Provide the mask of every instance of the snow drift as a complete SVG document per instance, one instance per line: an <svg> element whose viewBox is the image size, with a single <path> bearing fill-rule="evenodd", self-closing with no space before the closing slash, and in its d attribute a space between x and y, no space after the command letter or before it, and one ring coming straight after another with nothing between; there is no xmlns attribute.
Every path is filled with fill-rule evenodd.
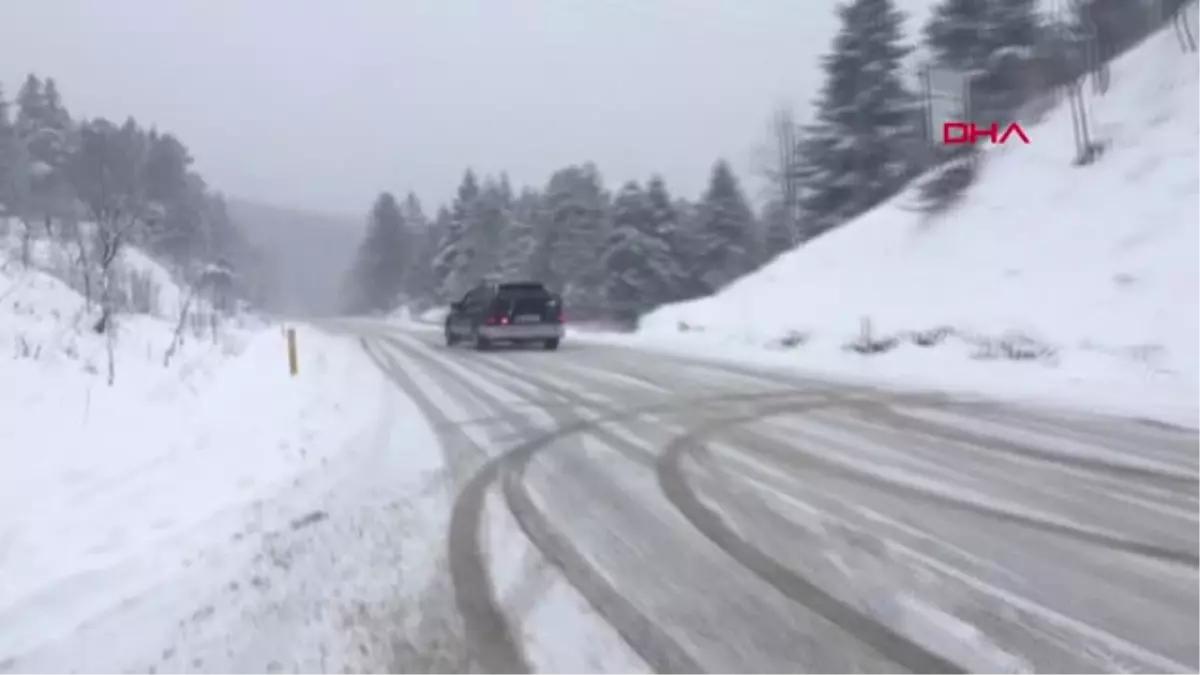
<svg viewBox="0 0 1200 675"><path fill-rule="evenodd" d="M1103 387L1112 395L1150 397L1195 415L1197 392L1198 195L1200 191L1197 58L1182 52L1170 32L1162 32L1114 64L1109 94L1091 101L1099 138L1108 144L1101 160L1085 168L1071 166L1075 152L1070 113L1065 106L1029 130L1031 145L1012 143L988 151L979 180L956 208L937 218L925 218L913 210L908 193L791 253L708 298L661 308L642 320L641 337L670 337L675 343L795 347L788 357L809 366L866 367L899 376L917 372L942 384L965 375L980 388L999 378L1027 380L1023 390L1038 391L1052 380L1072 382L1067 398ZM845 348L860 343L865 328L883 355L845 354ZM921 365L895 368L906 354ZM984 365L978 358L1003 360Z"/></svg>

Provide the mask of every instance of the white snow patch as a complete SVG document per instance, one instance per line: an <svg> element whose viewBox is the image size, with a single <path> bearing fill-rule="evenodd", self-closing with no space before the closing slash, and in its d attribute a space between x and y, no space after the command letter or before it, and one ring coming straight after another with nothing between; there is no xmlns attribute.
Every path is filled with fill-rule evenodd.
<svg viewBox="0 0 1200 675"><path fill-rule="evenodd" d="M910 594L901 594L896 597L897 607L900 611L899 624L905 634L926 648L963 667L967 672L984 673L1034 673L1032 666L1020 657L1005 650L990 641L987 636L974 626L943 610Z"/></svg>
<svg viewBox="0 0 1200 675"><path fill-rule="evenodd" d="M449 311L447 307L436 307L427 310L421 313L416 318L411 318L414 322L439 326L443 324Z"/></svg>
<svg viewBox="0 0 1200 675"><path fill-rule="evenodd" d="M650 667L636 655L610 625L599 618L575 589L558 580L551 587L529 615L525 637L528 655L537 672L548 673L586 672L599 673L650 673Z"/></svg>

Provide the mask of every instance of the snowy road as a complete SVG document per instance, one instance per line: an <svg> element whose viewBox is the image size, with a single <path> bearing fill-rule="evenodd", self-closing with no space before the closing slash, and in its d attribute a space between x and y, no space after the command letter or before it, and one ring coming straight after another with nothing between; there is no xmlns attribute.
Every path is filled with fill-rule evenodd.
<svg viewBox="0 0 1200 675"><path fill-rule="evenodd" d="M439 434L455 500L446 540L453 600L471 656L484 671L507 672L582 667L547 661L555 643L568 641L564 620L537 618L553 587L565 586L597 617L592 634L572 638L631 652L616 664L583 667L680 672L910 671L1195 672L1198 667L1197 563L1198 465L1196 431L1042 410L1024 410L938 395L899 394L569 340L558 352L446 349L439 333L359 323L346 328L396 384L413 398Z"/></svg>

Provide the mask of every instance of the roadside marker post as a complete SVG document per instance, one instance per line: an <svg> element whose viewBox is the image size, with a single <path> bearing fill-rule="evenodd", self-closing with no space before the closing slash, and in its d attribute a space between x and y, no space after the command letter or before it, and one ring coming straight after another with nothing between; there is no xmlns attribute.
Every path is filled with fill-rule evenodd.
<svg viewBox="0 0 1200 675"><path fill-rule="evenodd" d="M286 330L288 359L290 375L294 377L298 374L298 363L296 337L296 333L294 328L289 328Z"/></svg>

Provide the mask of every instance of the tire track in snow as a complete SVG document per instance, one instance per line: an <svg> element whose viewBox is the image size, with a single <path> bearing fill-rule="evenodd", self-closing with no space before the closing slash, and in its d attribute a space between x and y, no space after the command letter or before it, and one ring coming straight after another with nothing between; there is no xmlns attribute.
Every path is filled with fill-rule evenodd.
<svg viewBox="0 0 1200 675"><path fill-rule="evenodd" d="M530 672L531 668L516 631L502 609L494 588L480 540L487 493L493 483L510 471L512 461L523 467L539 452L572 435L584 432L603 420L581 420L564 425L552 432L535 437L489 460L462 489L453 507L449 534L451 571L468 641L477 651L480 664L493 672ZM508 480L505 484L518 486L519 490L509 487L505 492L517 522L538 549L563 573L566 578L656 672L702 672L700 666L615 588L593 569L533 504L519 482ZM638 410L612 414L608 419L641 414Z"/></svg>
<svg viewBox="0 0 1200 675"><path fill-rule="evenodd" d="M874 415L897 414L889 405L968 410L981 404L951 400L939 395L898 395L866 388L815 383L809 392L800 379L738 372L735 378L714 377L706 384L702 368L683 368L682 385L668 358L637 360L637 353L622 354L622 358L600 358L594 353L579 361L563 362L563 352L551 357L517 352L509 359L502 352L483 354L463 351L443 357L424 337L409 337L403 341L387 340L437 374L439 383L446 379L489 414L475 421L525 421L538 414L553 418L553 429L523 430L526 437L501 456L494 456L472 476L470 490L485 496L498 483L517 524L540 552L562 571L566 579L653 669L700 671L699 663L614 585L625 577L608 582L575 542L564 534L529 493L524 474L536 457L546 450L572 452L572 448L557 446L563 441L588 434L653 471L665 496L671 498L662 482L674 480L675 502L686 501L686 490L706 509L684 474L682 463L707 438L696 419L707 413L713 435L740 422L749 426L759 419L814 405L813 393L843 395L839 407L868 412L881 428L889 425ZM512 614L506 617L489 578L484 585L464 579L471 576L486 578L490 574L478 543L486 499L474 502L465 489L453 506L460 540L458 577L466 582L453 590L477 605L464 613L464 598L456 598L468 635L468 642L499 640L509 644L478 660L493 671L527 668ZM994 518L1014 516L1003 505L975 504L961 495L944 494L920 483L896 482L886 475L868 475L814 452L739 426L735 431L748 441L739 450L788 460L792 476L831 474L871 489L883 489L914 504L971 511ZM869 644L922 667L917 670L962 670L959 666L935 654L924 653L904 635L888 635L889 628L870 617L853 617L820 602L827 599L802 592L816 586L780 564L775 568L749 543L726 540L739 554L729 556L761 579L782 573L790 592L808 599L795 602L812 610L812 600L852 628L842 629ZM1081 538L1088 543L1180 563L1178 552L1083 529ZM1080 528L1053 529L1064 524L1019 511L1016 524L1080 541ZM791 391L755 392L688 398L681 391L734 389L755 379L764 386L789 386ZM1002 454L1005 449L988 437L966 441ZM1111 479L1155 480L1163 477L1104 472ZM654 451L673 434L680 434L661 457ZM917 434L904 419L897 430ZM473 547L464 533L473 531L476 542ZM714 540L699 525L695 528L710 541ZM1034 453L1062 455L1035 447ZM617 433L613 427L630 430L630 436ZM658 437L654 448L641 442ZM1044 462L1056 459L1039 456L1029 458ZM1097 466L1079 467L1081 471L1097 471ZM708 371L723 370L705 362ZM503 660L505 648L510 658L506 667ZM465 420L446 424L462 427ZM428 365L426 359L446 362Z"/></svg>
<svg viewBox="0 0 1200 675"><path fill-rule="evenodd" d="M872 411L871 419L910 433L919 433L947 440L999 451L1059 465L1092 471L1102 475L1119 478L1143 480L1176 489L1196 489L1200 477L1156 467L1129 463L1124 464L1107 461L1101 458L1045 449L1018 442L985 432L976 432L912 414L892 409Z"/></svg>
<svg viewBox="0 0 1200 675"><path fill-rule="evenodd" d="M819 452L798 444L785 445L781 440L744 425L764 416L745 419L737 432L753 439L746 447L756 453L763 454L783 466L790 466L798 471L830 474L903 497L1011 523L1105 548L1134 554L1195 569L1200 566L1196 551L1187 551L1131 539L1105 531L1082 527L1066 521L1017 508L1007 508L1001 504L986 503L936 489L914 480L904 480ZM872 413L883 406L871 405Z"/></svg>
<svg viewBox="0 0 1200 675"><path fill-rule="evenodd" d="M702 524L690 517L697 513L694 503L682 509L683 494L674 478L683 476L664 468L673 464L675 443L671 443L655 464L653 457L600 428L592 428L591 432L640 463L657 466L660 486L664 494L702 533L755 575L807 609L828 620L885 658L915 672L964 673L961 667L921 646L877 620L842 602L793 571L770 559L728 529L716 529L711 519ZM588 563L571 544L555 531L529 497L523 483L523 475L534 455L531 451L517 458L518 464L504 477L506 494L515 513L525 513L520 520L528 536L554 558L567 577L586 595L607 595L586 587L598 579L594 573L584 572ZM632 647L649 663L661 663L661 639L647 641L644 635L655 627L617 595L621 602L596 606L597 610L623 633L633 635ZM756 411L755 417L842 405L848 402L836 398L769 404L769 409ZM752 401L779 398L778 392L757 395L737 394L716 399ZM581 397L541 379L543 385L562 396L582 402ZM705 426L728 416L712 411ZM788 398L800 396L812 399L812 394L790 391ZM673 668L656 667L659 672L679 672ZM692 432L686 430L677 438L688 438Z"/></svg>
<svg viewBox="0 0 1200 675"><path fill-rule="evenodd" d="M844 467L835 463L821 463L821 456L811 451L798 451L794 444L785 445L782 440L764 436L748 425L771 416L839 406L799 406L790 411L781 405L775 410L765 409L751 415L724 418L680 436L659 461L659 479L664 492L693 525L739 561L806 606L813 602L857 635L865 635L867 643L892 655L898 647L905 664L917 664L916 672L961 672L957 665L912 643L906 638L832 597L747 541L730 526L723 515L705 503L686 477L682 462L689 457L703 458L708 440L728 435L743 440L736 445L742 453L760 455L780 466L790 466L798 473L826 471L861 483L865 478L869 487L891 488L886 481L880 481L869 475L843 471ZM1032 612L1056 625L1064 626L1089 639L1117 646L1133 657L1171 672L1187 672L1187 668L1140 646L981 581L972 581L971 585L1024 611ZM1022 525L1140 555L1161 561L1165 558L1175 564L1190 557L1190 553L1157 549L1137 543L1099 536L1089 531L1080 533L1035 520L1030 521L1017 517L1011 519ZM1006 512L995 513L980 505L900 490L898 496L920 501L932 497L934 505L957 507L991 517L1009 518ZM803 464L810 458L818 459L818 467L807 467ZM954 569L952 576L961 581L967 578L963 572ZM952 567L935 560L937 569L945 572ZM921 663L922 659L933 657L933 663ZM916 651L903 651L914 646Z"/></svg>
<svg viewBox="0 0 1200 675"><path fill-rule="evenodd" d="M685 399L666 397L663 401L634 408L625 408L601 402L566 389L537 374L518 371L513 363L501 363L494 353L467 357L472 364L493 372L499 377L520 378L525 383L574 404L578 410L586 410L591 418L562 422L565 426L548 438L536 439L493 459L479 483L472 482L467 490L484 493L492 480L501 479L510 509L524 533L563 574L566 579L621 636L638 655L657 672L701 672L699 664L663 630L602 575L598 573L575 545L555 528L530 497L524 482L525 471L538 454L551 449L556 442L578 434L590 433L650 470L654 465L653 455L602 426L615 421L633 422L645 416L677 413L694 414L699 406L724 406L731 402L753 402L798 397L813 398L809 393L795 390L748 392ZM476 499L472 495L470 509L476 509ZM789 401L788 410L796 405Z"/></svg>
<svg viewBox="0 0 1200 675"><path fill-rule="evenodd" d="M839 401L822 402L780 407L737 418L726 418L695 429L680 436L665 449L657 464L658 480L663 493L688 521L730 556L791 599L819 614L863 642L868 647L912 672L945 673L963 673L963 668L919 644L880 621L843 601L758 549L726 524L725 518L705 504L689 484L683 471L682 462L686 456L700 449L703 438L729 424L748 421L777 414L798 413L823 407L845 405Z"/></svg>
<svg viewBox="0 0 1200 675"><path fill-rule="evenodd" d="M472 659L484 670L501 673L531 673L531 668L515 634L498 605L479 536L487 488L495 476L496 464L490 460L484 462L462 489L453 503L448 547L449 569L457 611L463 624L464 641ZM448 418L402 370L373 351L364 337L362 347L382 371L411 398L425 416L437 426L447 465L455 476L461 475L460 448L470 448L478 453L474 441Z"/></svg>
<svg viewBox="0 0 1200 675"><path fill-rule="evenodd" d="M570 412L569 406L557 404L551 397L540 396L536 389L524 394L512 391L513 384L522 384L500 376L490 376L476 372L467 372L460 363L455 363L436 352L437 348L422 341L407 342L394 336L384 336L384 340L437 372L443 380L448 379L489 412L488 420L506 420L514 432L514 441L524 438L537 438L546 432L528 418L531 413L541 413L548 419L559 420L554 426L561 426L563 413ZM508 608L506 615L512 635L521 635L521 626L556 581L549 563L537 548L531 545L523 554L517 579L512 588L497 605ZM496 393L497 387L511 396L509 401L502 401ZM481 509L488 511L486 495ZM481 525L481 538L487 528Z"/></svg>

